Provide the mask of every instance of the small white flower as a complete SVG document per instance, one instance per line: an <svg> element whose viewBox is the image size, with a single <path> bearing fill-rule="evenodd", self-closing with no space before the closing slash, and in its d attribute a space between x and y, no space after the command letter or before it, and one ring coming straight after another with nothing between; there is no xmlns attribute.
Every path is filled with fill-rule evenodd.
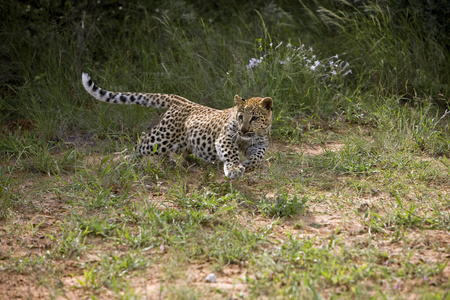
<svg viewBox="0 0 450 300"><path fill-rule="evenodd" d="M252 58L249 60L249 64L245 67L248 69L250 69L258 65L262 62L263 57L259 58L261 59Z"/></svg>
<svg viewBox="0 0 450 300"><path fill-rule="evenodd" d="M273 43L270 43L269 46L272 47L273 45Z"/></svg>
<svg viewBox="0 0 450 300"><path fill-rule="evenodd" d="M334 69L331 73L331 75L336 75L337 73Z"/></svg>

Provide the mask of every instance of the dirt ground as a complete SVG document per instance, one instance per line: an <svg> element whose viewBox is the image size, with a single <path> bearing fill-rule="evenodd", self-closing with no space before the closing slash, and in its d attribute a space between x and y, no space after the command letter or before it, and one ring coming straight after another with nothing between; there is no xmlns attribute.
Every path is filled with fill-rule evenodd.
<svg viewBox="0 0 450 300"><path fill-rule="evenodd" d="M66 203L51 191L43 190L36 202L42 206L38 209L25 207L16 207L13 220L0 221L0 266L7 261L9 265L15 260L20 267L14 270L7 269L0 272L0 299L45 299L55 295L49 292L48 286L57 286L71 287L55 298L76 299L89 299L91 294L81 287L77 279L82 280L80 273L80 266L100 260L103 253L110 251L119 254L125 254L130 248L105 242L100 238L90 242L90 248L82 256L71 259L61 259L49 267L45 262L46 253L55 245L52 236L61 231L60 224L66 217L70 208ZM186 270L180 271L180 275L170 279L164 278L167 268L176 268L176 262L164 263L169 260L167 246L161 245L159 249L155 248L145 251L145 256L156 262L132 278L130 288L135 290L135 294L146 299L159 299L167 297L167 290L162 283L169 280L174 287L186 287L202 291L202 295L218 296L217 291L221 291L220 298L233 299L246 298L249 291L245 276L251 276L246 265L230 264L215 272L213 262L189 263ZM363 213L385 195L379 194L361 196L356 202L356 207L335 211L325 204L315 204L311 213L281 221L274 229L273 241L286 239L286 232L292 232L301 237L313 239L319 248L322 243L328 243L332 235L339 231L339 239L349 246L368 244L367 228L350 213L354 208ZM410 263L427 262L441 262L450 260L450 232L443 230L412 230L406 233L409 246L415 250L409 259ZM300 152L306 155L320 155L324 150L339 151L344 145L337 142L331 142L323 146L313 145L296 146L276 142L271 145L268 157L277 151L288 153ZM388 257L384 263L388 266L395 263L397 257L405 254L405 244L391 242L387 231L384 238L371 239L370 243L377 248L384 250ZM431 287L448 283L450 276L450 265L447 264L440 275L428 283ZM260 216L256 216L250 221L254 228L268 228L274 221ZM399 281L395 288L401 293L409 291L411 282ZM37 181L34 176L32 180L24 183L19 188L25 191L34 189ZM101 289L99 299L106 299L115 297L110 289ZM218 277L214 283L204 282L209 273L214 273ZM49 278L40 276L44 273L53 275L59 282L46 282ZM43 263L23 263L29 259L43 258ZM409 294L408 299L420 299L420 295ZM247 225L249 220L243 216L240 222ZM194 167L191 171L193 176L200 176ZM157 201L160 196L153 195L153 201ZM266 198L274 196L268 191ZM393 289L387 285L381 289ZM42 174L43 179L49 175Z"/></svg>

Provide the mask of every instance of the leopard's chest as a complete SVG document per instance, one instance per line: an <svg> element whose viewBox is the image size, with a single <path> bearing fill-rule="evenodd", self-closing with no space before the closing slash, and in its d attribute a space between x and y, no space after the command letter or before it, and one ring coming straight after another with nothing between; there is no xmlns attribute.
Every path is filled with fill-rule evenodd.
<svg viewBox="0 0 450 300"><path fill-rule="evenodd" d="M224 119L201 117L199 118L191 119L186 122L185 129L185 138L187 145L187 150L191 152L196 156L204 160L211 162L220 160L219 156L216 149L215 144L218 139L223 133L227 125Z"/></svg>

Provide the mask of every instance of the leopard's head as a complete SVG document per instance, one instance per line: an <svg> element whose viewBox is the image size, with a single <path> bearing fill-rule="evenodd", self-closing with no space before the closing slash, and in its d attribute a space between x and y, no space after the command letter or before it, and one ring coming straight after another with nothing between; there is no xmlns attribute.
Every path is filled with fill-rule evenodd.
<svg viewBox="0 0 450 300"><path fill-rule="evenodd" d="M267 136L270 132L272 121L273 100L269 97L259 98L261 97L256 97L248 99L245 99L235 94L234 100L237 108L236 113L236 119L238 123L238 132L242 139L250 139L256 135L259 136Z"/></svg>

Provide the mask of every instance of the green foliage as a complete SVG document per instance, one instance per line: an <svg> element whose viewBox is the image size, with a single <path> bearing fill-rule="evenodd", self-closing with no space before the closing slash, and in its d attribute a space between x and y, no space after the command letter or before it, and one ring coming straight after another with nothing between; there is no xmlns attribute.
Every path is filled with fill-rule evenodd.
<svg viewBox="0 0 450 300"><path fill-rule="evenodd" d="M414 1L406 2L407 11L395 1L354 3L315 0L307 3L301 2L303 9L294 9L294 2L265 3L261 1L231 6L220 4L202 4L192 1L154 2L150 8L145 1L120 4L114 1L98 3L65 1L63 6L53 1L44 1L40 7L36 3L4 2L2 8L5 29L1 34L4 45L0 75L2 104L0 108L7 119L25 118L31 121L40 138L62 137L69 130L96 130L101 135L125 128L133 136L145 129L148 115L137 107L110 106L92 101L82 89L79 78L82 71L89 71L99 85L108 89L176 93L200 103L219 108L229 107L236 92L244 97L270 95L275 99L276 127L290 126L284 121L305 113L314 113L328 117L353 110L362 103L383 103L385 97L400 96L404 100L420 104L437 103L445 108L448 104L448 38L443 34L446 12L434 9L439 3L424 4ZM295 126L282 135L300 135Z"/></svg>
<svg viewBox="0 0 450 300"><path fill-rule="evenodd" d="M20 168L31 172L51 174L55 174L56 175L76 169L82 157L81 153L76 150L66 150L62 144L51 141L48 143L38 137L34 133L27 131L22 131L19 127L19 130L15 132L10 131L0 138L0 154L8 155L16 159L16 165ZM59 153L64 150L64 153Z"/></svg>
<svg viewBox="0 0 450 300"><path fill-rule="evenodd" d="M131 252L124 255L120 256L113 253L109 253L102 256L101 264L107 279L111 280L115 277L123 276L131 271L136 270L143 269L151 265L151 260L146 259L141 256L138 252Z"/></svg>
<svg viewBox="0 0 450 300"><path fill-rule="evenodd" d="M220 196L218 193L205 189L201 191L195 191L188 196L182 191L175 194L169 194L169 197L173 199L172 201L177 204L186 209L193 209L201 211L207 210L211 213L214 213L219 210L227 210L234 200L235 201L240 199L243 197L236 191Z"/></svg>
<svg viewBox="0 0 450 300"><path fill-rule="evenodd" d="M84 219L79 216L75 215L76 222L79 224L79 227L87 236L88 234L101 236L103 237L107 237L111 236L115 229L121 223L115 222L116 220L112 218L110 219L101 219L97 217L93 217L88 219Z"/></svg>
<svg viewBox="0 0 450 300"><path fill-rule="evenodd" d="M264 216L269 217L288 217L303 213L307 209L306 203L310 200L306 194L299 200L296 194L292 197L286 194L279 194L275 200L263 199L258 203L258 207Z"/></svg>
<svg viewBox="0 0 450 300"><path fill-rule="evenodd" d="M246 228L238 228L236 224L232 224L224 227L220 226L215 230L214 234L206 237L205 242L205 249L198 249L197 251L205 252L208 258L215 259L221 265L227 265L225 264L244 262L254 255L254 252L257 251L258 247L268 242L267 238L268 232L253 232Z"/></svg>
<svg viewBox="0 0 450 300"><path fill-rule="evenodd" d="M15 180L12 176L12 170L7 167L0 166L0 220L9 217L11 214L11 210L15 204L18 204L20 197L18 193L13 191L14 183Z"/></svg>
<svg viewBox="0 0 450 300"><path fill-rule="evenodd" d="M88 230L83 230L79 228L73 228L70 222L66 222L60 226L61 231L61 235L59 238L59 242L54 251L55 255L58 257L66 258L76 256L80 256L86 248L86 235L88 234ZM56 239L53 236L52 239Z"/></svg>
<svg viewBox="0 0 450 300"><path fill-rule="evenodd" d="M133 169L132 165L122 161L118 163L114 162L111 157L106 157L101 160L99 167L95 171L87 168L82 169L71 178L70 182L66 182L66 189L73 202L83 206L86 210L95 209L104 209L110 207L115 207L124 205L130 197L129 192L132 183L136 178L136 174Z"/></svg>
<svg viewBox="0 0 450 300"><path fill-rule="evenodd" d="M301 22L313 32L327 38L318 41L319 45L325 46L333 40L335 46L332 50L327 47L322 48L333 51L345 52L355 60L354 65L357 71L364 79L359 82L363 88L373 89L401 94L405 94L412 101L421 101L417 94L428 94L445 106L449 104L447 100L438 100L438 92L448 95L449 90L448 53L450 42L444 28L448 25L448 7L441 1L426 2L414 1L358 2L352 3L341 1L313 1L302 4L307 12Z"/></svg>
<svg viewBox="0 0 450 300"><path fill-rule="evenodd" d="M400 108L392 108L382 104L373 115L377 116L376 125L379 129L378 134L380 143L384 143L386 148L389 143L391 150L402 151L406 149L411 149L415 151L423 151L433 155L444 155L449 153L450 147L450 143L448 143L450 131L449 132L448 112L441 113L433 112L432 108L428 106L420 109Z"/></svg>

